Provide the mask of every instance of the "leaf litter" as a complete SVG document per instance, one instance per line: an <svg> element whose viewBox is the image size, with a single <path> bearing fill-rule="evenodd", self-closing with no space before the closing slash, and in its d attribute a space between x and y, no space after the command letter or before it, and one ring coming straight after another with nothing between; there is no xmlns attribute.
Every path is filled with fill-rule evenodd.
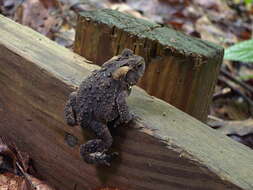
<svg viewBox="0 0 253 190"><path fill-rule="evenodd" d="M19 151L17 147L11 140L6 138L7 137L0 137L0 189L3 190L39 190L54 190L54 189L42 181L32 175L36 175L35 171L32 165L32 161L29 156L29 155L23 152Z"/></svg>

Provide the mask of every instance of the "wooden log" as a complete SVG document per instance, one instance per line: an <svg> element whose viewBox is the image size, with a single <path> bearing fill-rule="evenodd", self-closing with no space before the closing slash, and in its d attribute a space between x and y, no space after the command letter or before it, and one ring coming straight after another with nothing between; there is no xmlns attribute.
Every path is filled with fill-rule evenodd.
<svg viewBox="0 0 253 190"><path fill-rule="evenodd" d="M223 49L216 45L196 38L190 37L167 27L163 27L157 24L151 23L145 20L135 18L131 16L112 10L99 10L95 11L89 11L80 13L77 26L77 30L74 51L92 61L96 64L100 65L113 56L118 54L125 47L134 50L135 53L144 57L147 63L147 68L144 76L138 86L143 88L150 94L166 101L185 112L202 121L206 120L213 92L223 55Z"/></svg>
<svg viewBox="0 0 253 190"><path fill-rule="evenodd" d="M87 76L94 67L86 62L83 58L58 45L37 33L0 15L0 134L9 137L15 142L20 150L25 151L34 159L35 167L43 179L47 181L58 189L65 190L76 189L74 190L93 189L103 187L117 187L123 190L163 190L167 189L174 190L184 189L195 190L211 190L236 189L253 190L253 153L249 148L234 141L222 135L181 111L163 101L148 95L142 90L134 87L132 95L127 99L131 109L140 119L127 126L119 128L113 132L114 140L113 149L121 154L113 163L111 167L97 167L87 164L80 158L78 146L74 146L75 141L70 135L74 135L78 140L78 145L93 137L88 131L81 131L79 127L72 128L66 125L63 118L64 105L70 92L79 84L83 77Z"/></svg>

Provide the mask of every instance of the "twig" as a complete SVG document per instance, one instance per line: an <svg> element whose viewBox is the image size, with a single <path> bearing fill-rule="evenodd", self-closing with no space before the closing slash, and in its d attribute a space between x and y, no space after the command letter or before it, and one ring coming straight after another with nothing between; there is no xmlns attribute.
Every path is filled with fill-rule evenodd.
<svg viewBox="0 0 253 190"><path fill-rule="evenodd" d="M225 80L222 78L220 77L218 78L219 80L220 81L230 88L232 89L230 90L232 90L247 101L250 107L253 108L253 101L248 97L237 89L230 84ZM252 113L252 111L250 108L250 112Z"/></svg>
<svg viewBox="0 0 253 190"><path fill-rule="evenodd" d="M214 93L213 97L213 101L214 100L221 98L224 98L232 96L230 94L231 90L229 87L229 91L227 88L226 90L222 89L221 91Z"/></svg>
<svg viewBox="0 0 253 190"><path fill-rule="evenodd" d="M252 94L253 94L253 88L249 85L239 80L233 76L228 72L223 69L220 70L222 71L220 71L222 75L226 77L235 83L239 85L244 88L244 89L248 91Z"/></svg>
<svg viewBox="0 0 253 190"><path fill-rule="evenodd" d="M24 176L27 181L32 189L36 190L36 188L31 181L28 174L25 172L18 162L16 162L16 164L19 169Z"/></svg>

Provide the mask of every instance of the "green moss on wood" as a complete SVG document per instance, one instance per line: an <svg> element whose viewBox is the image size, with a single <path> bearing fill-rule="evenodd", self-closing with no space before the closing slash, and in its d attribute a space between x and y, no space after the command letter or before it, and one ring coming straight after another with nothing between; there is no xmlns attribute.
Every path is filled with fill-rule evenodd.
<svg viewBox="0 0 253 190"><path fill-rule="evenodd" d="M183 33L167 27L163 27L158 24L153 23L143 19L138 19L132 16L113 10L107 9L99 10L82 12L79 14L87 19L91 19L93 23L94 22L101 23L105 24L111 27L115 27L120 29L133 35L135 35L141 38L147 38L150 40L156 41L162 45L169 51L167 52L173 52L178 51L176 52L185 56L190 56L196 58L196 56L200 57L201 59L205 58L219 57L223 56L223 48L213 43L205 41L183 34Z"/></svg>

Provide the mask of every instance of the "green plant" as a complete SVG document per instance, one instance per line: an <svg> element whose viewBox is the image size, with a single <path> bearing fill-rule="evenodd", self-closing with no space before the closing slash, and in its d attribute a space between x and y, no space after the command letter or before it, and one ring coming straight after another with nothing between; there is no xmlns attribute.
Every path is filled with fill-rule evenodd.
<svg viewBox="0 0 253 190"><path fill-rule="evenodd" d="M249 4L253 3L253 0L244 0L245 4Z"/></svg>
<svg viewBox="0 0 253 190"><path fill-rule="evenodd" d="M236 44L226 49L225 52L224 59L231 60L239 61L244 62L252 62L253 64L253 39L250 39Z"/></svg>

